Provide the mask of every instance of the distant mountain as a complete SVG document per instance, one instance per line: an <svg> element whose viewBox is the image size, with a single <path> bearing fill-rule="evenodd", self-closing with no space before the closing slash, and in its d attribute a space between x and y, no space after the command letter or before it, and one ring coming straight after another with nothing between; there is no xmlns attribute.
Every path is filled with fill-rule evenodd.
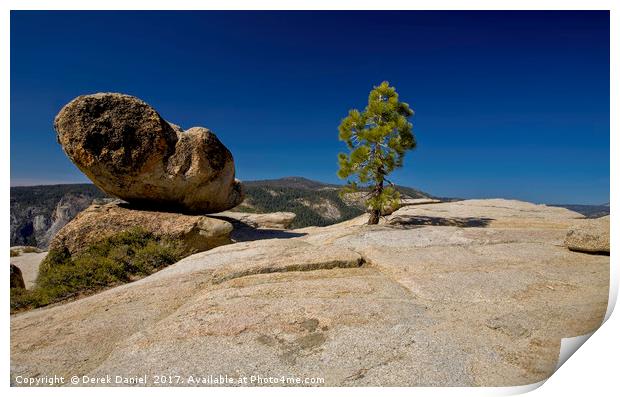
<svg viewBox="0 0 620 397"><path fill-rule="evenodd" d="M341 185L325 183L301 177L293 176L291 177L285 177L276 179L249 181L244 181L244 186L273 187L284 187L309 190L317 190L325 188L340 188Z"/></svg>
<svg viewBox="0 0 620 397"><path fill-rule="evenodd" d="M338 192L340 185L330 184L299 177L287 177L273 180L244 181L246 200L233 210L238 211L260 213L282 211L294 212L297 216L291 227L296 228L310 226L324 226L350 219L364 212L361 195L347 195L344 200L339 197ZM46 248L54 234L81 211L90 205L93 201L104 200L110 197L91 184L67 184L65 185L48 185L11 187L11 245L29 245ZM403 198L422 198L431 196L413 188L397 186Z"/></svg>
<svg viewBox="0 0 620 397"><path fill-rule="evenodd" d="M550 206L560 207L568 209L579 213L589 218L598 218L604 216L610 215L610 207L608 203L601 205L589 205L567 204L547 204Z"/></svg>

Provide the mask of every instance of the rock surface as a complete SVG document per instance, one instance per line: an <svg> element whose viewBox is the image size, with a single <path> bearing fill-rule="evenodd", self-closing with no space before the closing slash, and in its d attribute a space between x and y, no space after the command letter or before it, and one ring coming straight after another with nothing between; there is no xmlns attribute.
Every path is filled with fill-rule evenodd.
<svg viewBox="0 0 620 397"><path fill-rule="evenodd" d="M10 287L11 289L16 288L25 288L25 285L21 270L15 265L14 264L10 264Z"/></svg>
<svg viewBox="0 0 620 397"><path fill-rule="evenodd" d="M384 208L382 212L382 216L387 216L393 214L397 210L401 208L406 206L419 205L425 204L440 203L441 201L437 199L427 198L401 198L397 206L392 207ZM369 208L366 210L370 210L370 206Z"/></svg>
<svg viewBox="0 0 620 397"><path fill-rule="evenodd" d="M94 204L82 212L56 234L50 245L50 249L61 249L65 248L73 255L84 250L88 246L120 232L136 227L140 227L152 233L156 236L172 239L179 243L185 255L210 249L231 242L229 235L233 228L232 224L226 221L202 215L185 215L177 213L152 211L131 209L122 203L114 202L102 205Z"/></svg>
<svg viewBox="0 0 620 397"><path fill-rule="evenodd" d="M400 207L408 206L413 205L430 204L435 203L439 203L442 201L441 200L429 198L402 198L401 200Z"/></svg>
<svg viewBox="0 0 620 397"><path fill-rule="evenodd" d="M201 127L193 127L184 132L177 126L168 123L149 105L137 98L127 95L115 93L99 93L77 97L65 106L56 117L54 123L58 140L67 155L79 169L104 191L131 203L146 206L166 207L170 210L197 212L218 212L232 208L244 200L240 182L236 180L232 154L209 129Z"/></svg>
<svg viewBox="0 0 620 397"><path fill-rule="evenodd" d="M51 218L52 222L50 226L46 231L39 243L43 247L47 247L55 235L69 222L79 213L93 203L93 199L90 197L82 195L72 195L63 197L56 206Z"/></svg>
<svg viewBox="0 0 620 397"><path fill-rule="evenodd" d="M220 217L242 223L250 227L255 228L287 229L295 219L296 214L291 212L254 213L248 213L228 211L226 211L219 213L213 215L216 217Z"/></svg>
<svg viewBox="0 0 620 397"><path fill-rule="evenodd" d="M557 363L561 338L589 333L600 325L607 307L610 257L571 252L562 245L567 229L582 217L572 211L507 200L474 200L461 202L408 206L397 211L381 225L365 226L365 216L336 225L287 231L291 237L231 244L193 255L149 277L73 302L11 316L11 377L43 374L105 376L173 373L185 379L190 375L323 377L327 386L509 386L533 383L549 377Z"/></svg>
<svg viewBox="0 0 620 397"><path fill-rule="evenodd" d="M11 257L11 263L17 266L21 271L26 289L31 289L34 285L39 273L39 267L41 263L46 256L48 252L35 252L33 253L23 253L16 257Z"/></svg>
<svg viewBox="0 0 620 397"><path fill-rule="evenodd" d="M568 230L564 243L568 249L575 251L594 253L610 253L610 216L600 217L602 218L584 220Z"/></svg>

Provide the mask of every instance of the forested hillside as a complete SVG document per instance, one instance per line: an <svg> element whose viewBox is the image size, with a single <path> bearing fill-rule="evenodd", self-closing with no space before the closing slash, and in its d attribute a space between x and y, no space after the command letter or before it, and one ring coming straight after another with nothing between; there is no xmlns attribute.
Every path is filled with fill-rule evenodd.
<svg viewBox="0 0 620 397"><path fill-rule="evenodd" d="M328 184L299 177L288 177L279 179L244 182L246 197L245 201L234 210L249 212L264 212L287 211L294 212L297 216L292 226L294 228L310 226L324 226L350 219L363 213L364 209L361 196L350 195L343 200L338 195L341 185ZM428 197L430 196L412 188L404 187L396 187L404 198L417 198Z"/></svg>

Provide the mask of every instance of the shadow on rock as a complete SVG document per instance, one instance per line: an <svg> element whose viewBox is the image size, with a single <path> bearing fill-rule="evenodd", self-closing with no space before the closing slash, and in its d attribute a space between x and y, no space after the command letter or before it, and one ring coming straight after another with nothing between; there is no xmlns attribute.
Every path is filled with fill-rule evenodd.
<svg viewBox="0 0 620 397"><path fill-rule="evenodd" d="M290 231L278 229L257 229L250 227L241 227L243 228L236 229L231 232L230 236L233 241L239 242L269 239L285 239L299 237L306 235L307 233L292 232Z"/></svg>
<svg viewBox="0 0 620 397"><path fill-rule="evenodd" d="M271 228L257 228L252 225L242 222L237 219L225 216L208 215L209 217L229 222L233 225L233 230L230 234L231 239L236 242L241 242L268 239L286 239L304 236L308 233L293 232L285 229Z"/></svg>
<svg viewBox="0 0 620 397"><path fill-rule="evenodd" d="M468 227L487 227L493 219L491 218L477 217L452 217L448 218L423 216L405 215L401 215L393 218L388 221L388 224L406 227L411 226L445 226Z"/></svg>

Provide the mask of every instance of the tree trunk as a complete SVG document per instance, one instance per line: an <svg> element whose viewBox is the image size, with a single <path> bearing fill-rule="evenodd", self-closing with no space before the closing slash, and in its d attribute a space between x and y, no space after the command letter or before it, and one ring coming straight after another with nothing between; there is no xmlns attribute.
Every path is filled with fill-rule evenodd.
<svg viewBox="0 0 620 397"><path fill-rule="evenodd" d="M370 214L368 222L369 225L373 225L378 224L380 217L380 210L378 210L372 209L374 210L370 210Z"/></svg>
<svg viewBox="0 0 620 397"><path fill-rule="evenodd" d="M379 209L371 209L369 218L368 223L369 225L373 225L378 224L381 214L381 210ZM383 180L380 180L374 188L373 191L372 198L377 197L382 193L383 189Z"/></svg>

